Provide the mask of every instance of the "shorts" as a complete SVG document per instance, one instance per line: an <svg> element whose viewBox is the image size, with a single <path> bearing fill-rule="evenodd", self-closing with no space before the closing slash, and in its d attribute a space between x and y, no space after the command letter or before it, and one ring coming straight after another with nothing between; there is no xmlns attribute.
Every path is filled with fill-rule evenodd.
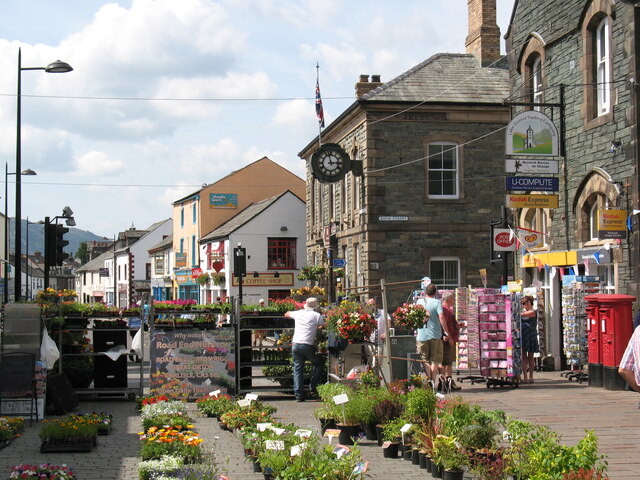
<svg viewBox="0 0 640 480"><path fill-rule="evenodd" d="M423 342L418 340L417 344L417 348L418 352L421 356L422 361L428 362L436 364L442 364L443 358L443 341L440 339L431 339Z"/></svg>
<svg viewBox="0 0 640 480"><path fill-rule="evenodd" d="M443 356L442 365L447 366L451 365L455 359L456 355L456 344L451 345L449 342L443 342Z"/></svg>

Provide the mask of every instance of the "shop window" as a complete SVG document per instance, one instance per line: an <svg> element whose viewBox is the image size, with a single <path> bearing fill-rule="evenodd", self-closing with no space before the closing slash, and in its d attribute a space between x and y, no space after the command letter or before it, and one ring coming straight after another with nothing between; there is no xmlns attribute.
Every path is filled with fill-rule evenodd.
<svg viewBox="0 0 640 480"><path fill-rule="evenodd" d="M273 300L283 300L287 298L290 294L290 290L286 289L288 290L269 290L268 293L268 298L270 301Z"/></svg>
<svg viewBox="0 0 640 480"><path fill-rule="evenodd" d="M268 254L267 256L269 269L296 269L296 238L268 238Z"/></svg>
<svg viewBox="0 0 640 480"><path fill-rule="evenodd" d="M436 257L429 260L429 276L433 284L437 286L440 289L453 289L460 286L460 259L453 257Z"/></svg>
<svg viewBox="0 0 640 480"><path fill-rule="evenodd" d="M428 144L427 177L428 198L459 198L458 177L458 144L451 142L439 142Z"/></svg>

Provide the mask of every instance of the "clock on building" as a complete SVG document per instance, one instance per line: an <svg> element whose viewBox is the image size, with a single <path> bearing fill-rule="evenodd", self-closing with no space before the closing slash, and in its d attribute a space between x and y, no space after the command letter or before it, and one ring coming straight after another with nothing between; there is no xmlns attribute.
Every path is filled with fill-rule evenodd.
<svg viewBox="0 0 640 480"><path fill-rule="evenodd" d="M342 179L351 168L351 161L347 153L337 144L328 143L321 145L312 156L311 161L311 166L313 174L316 178L322 182L336 182Z"/></svg>

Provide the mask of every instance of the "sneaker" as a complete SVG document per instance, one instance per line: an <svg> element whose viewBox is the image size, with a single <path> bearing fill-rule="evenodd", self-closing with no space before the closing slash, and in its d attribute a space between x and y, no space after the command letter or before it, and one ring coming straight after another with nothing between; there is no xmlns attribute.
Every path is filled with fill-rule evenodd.
<svg viewBox="0 0 640 480"><path fill-rule="evenodd" d="M462 389L462 387L456 384L453 378L449 377L448 380L450 383L450 389L453 390L457 391Z"/></svg>

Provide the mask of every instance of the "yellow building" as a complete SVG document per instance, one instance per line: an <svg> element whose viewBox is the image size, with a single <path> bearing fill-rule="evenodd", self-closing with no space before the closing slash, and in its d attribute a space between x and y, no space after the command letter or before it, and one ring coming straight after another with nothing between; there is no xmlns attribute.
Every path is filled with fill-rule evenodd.
<svg viewBox="0 0 640 480"><path fill-rule="evenodd" d="M196 279L200 268L199 247L199 239L223 224L251 204L276 195L289 190L305 202L306 188L305 181L268 158L264 157L234 172L211 184L178 200L173 203L173 262L174 298L199 300L199 287Z"/></svg>

